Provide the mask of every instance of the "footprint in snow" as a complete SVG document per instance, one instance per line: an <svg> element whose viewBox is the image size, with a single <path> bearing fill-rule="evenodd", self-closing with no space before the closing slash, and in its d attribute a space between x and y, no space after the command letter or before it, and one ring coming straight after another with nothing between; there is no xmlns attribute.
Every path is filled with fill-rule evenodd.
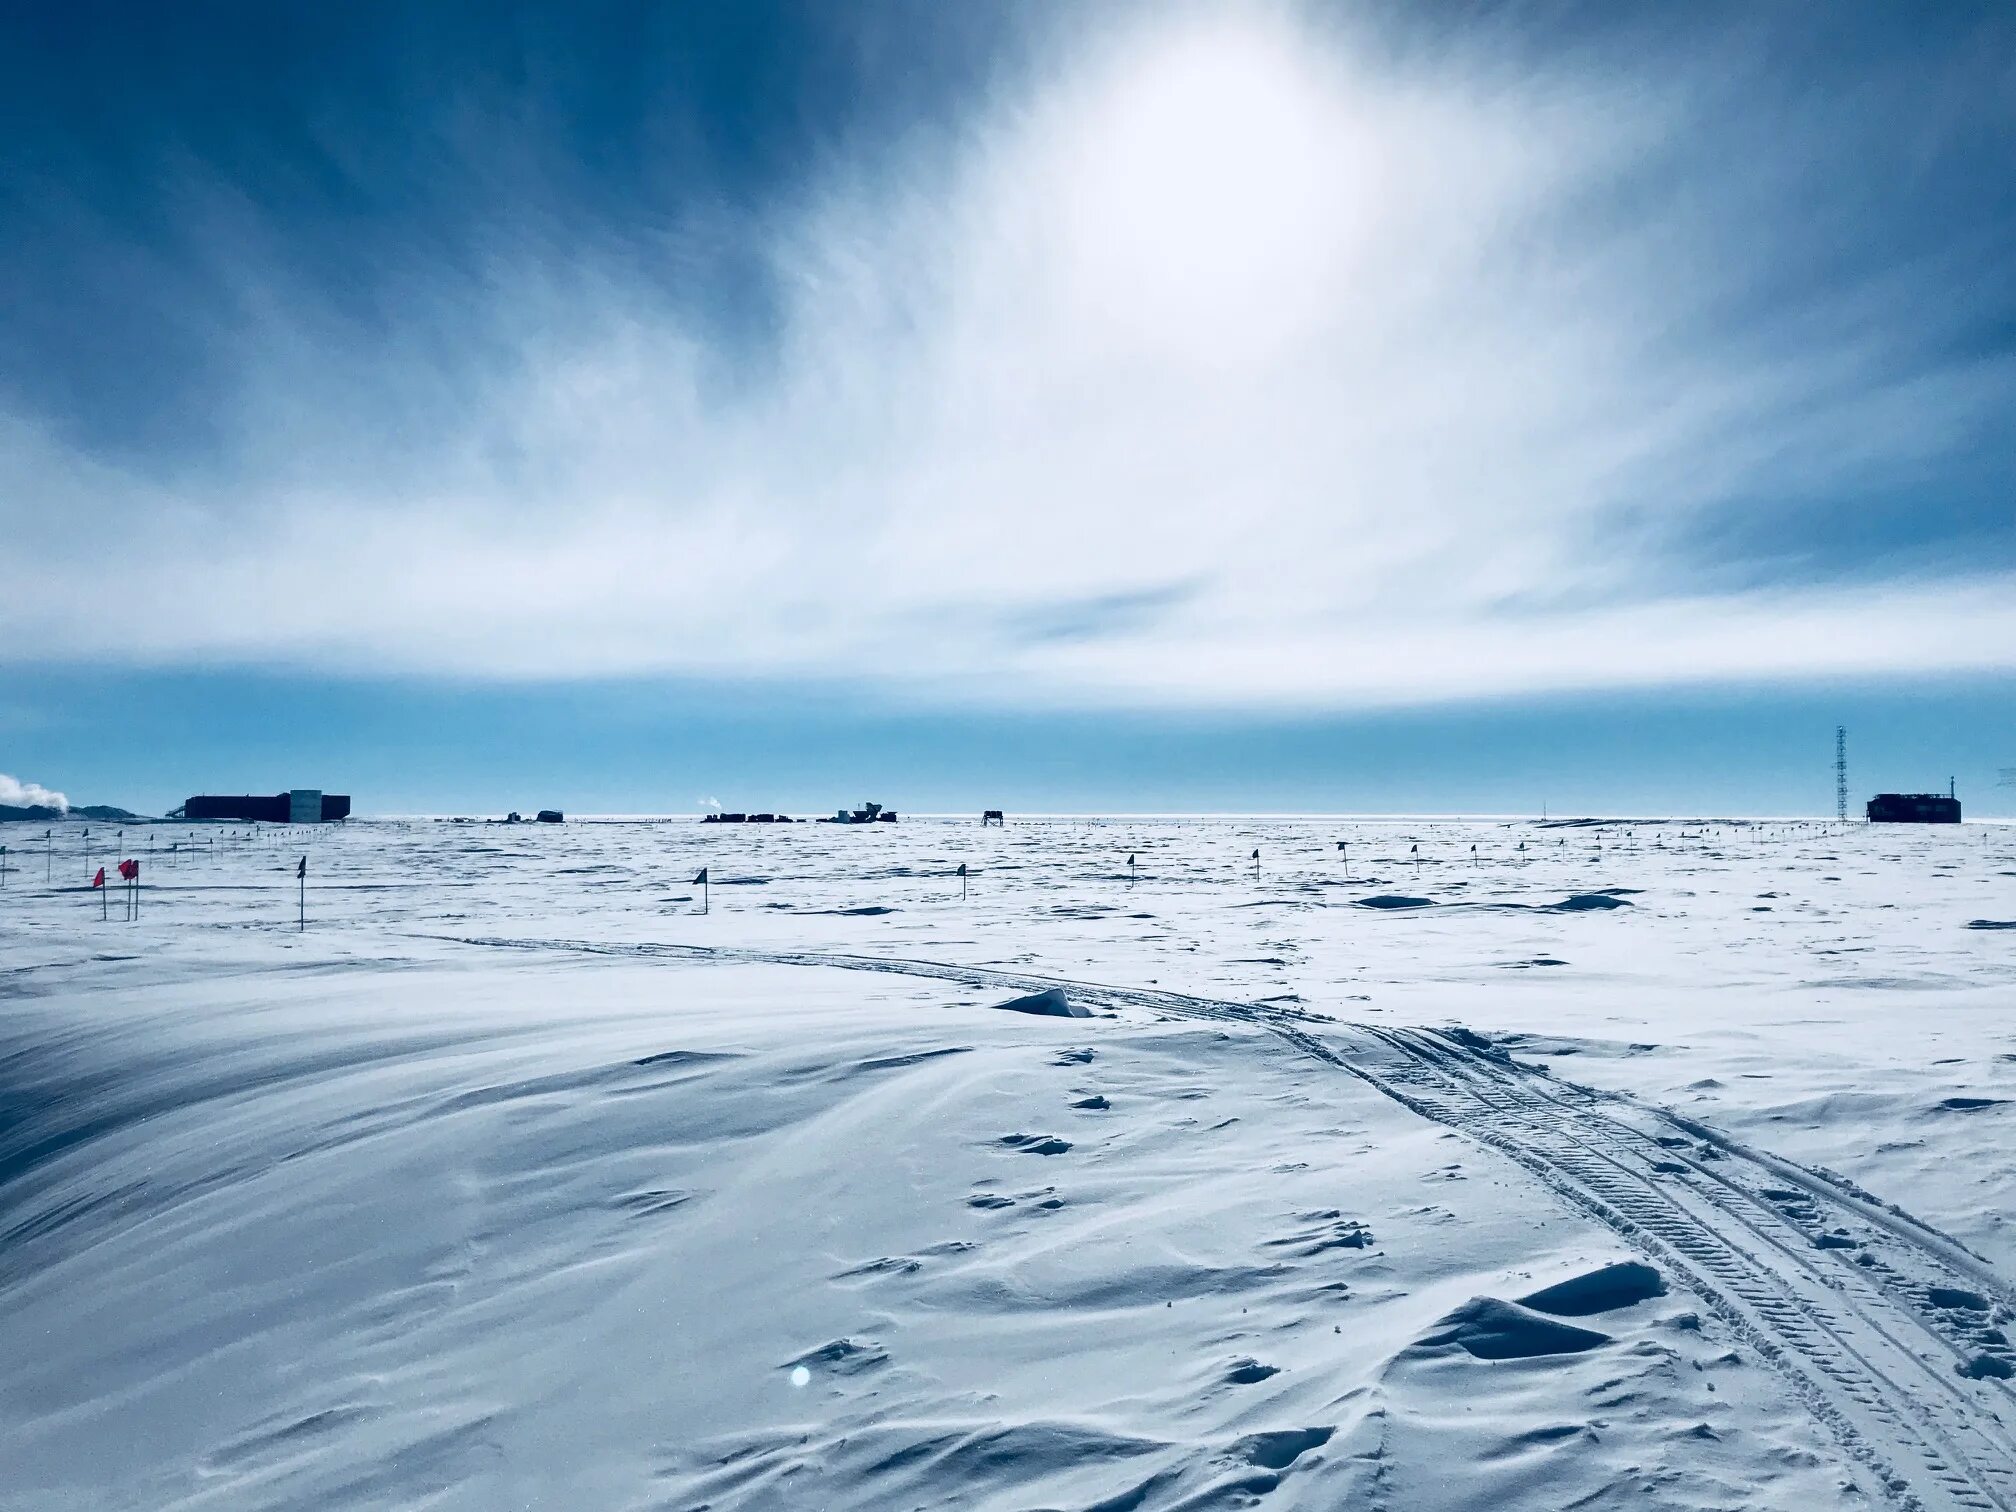
<svg viewBox="0 0 2016 1512"><path fill-rule="evenodd" d="M779 1368L796 1371L800 1369L837 1376L854 1376L888 1363L887 1351L874 1341L840 1338L784 1362Z"/></svg>
<svg viewBox="0 0 2016 1512"><path fill-rule="evenodd" d="M1266 1242L1268 1247L1287 1248L1299 1258L1308 1258L1336 1249L1368 1249L1374 1241L1370 1228L1357 1220L1345 1219L1335 1210L1326 1210L1320 1213L1298 1215L1301 1221L1316 1223L1314 1227Z"/></svg>
<svg viewBox="0 0 2016 1512"><path fill-rule="evenodd" d="M1053 1135L1041 1134L1016 1133L1000 1137L997 1143L1021 1153L1051 1156L1065 1153L1073 1148L1071 1143Z"/></svg>
<svg viewBox="0 0 2016 1512"><path fill-rule="evenodd" d="M1225 1383L1233 1385L1257 1384L1279 1373L1279 1367L1261 1363L1250 1358L1241 1358L1231 1362L1226 1368L1222 1378Z"/></svg>

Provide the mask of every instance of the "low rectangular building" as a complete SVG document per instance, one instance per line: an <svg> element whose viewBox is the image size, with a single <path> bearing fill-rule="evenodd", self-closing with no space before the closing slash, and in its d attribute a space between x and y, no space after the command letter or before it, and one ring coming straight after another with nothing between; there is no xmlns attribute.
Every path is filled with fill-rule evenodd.
<svg viewBox="0 0 2016 1512"><path fill-rule="evenodd" d="M352 801L348 795L329 794L316 790L292 790L274 795L195 795L185 801L181 816L191 820L227 820L279 824L335 822L349 818Z"/></svg>
<svg viewBox="0 0 2016 1512"><path fill-rule="evenodd" d="M1961 806L1956 796L1935 794L1905 794L1887 793L1877 795L1867 803L1866 816L1869 822L1929 824L1957 824L1961 822Z"/></svg>

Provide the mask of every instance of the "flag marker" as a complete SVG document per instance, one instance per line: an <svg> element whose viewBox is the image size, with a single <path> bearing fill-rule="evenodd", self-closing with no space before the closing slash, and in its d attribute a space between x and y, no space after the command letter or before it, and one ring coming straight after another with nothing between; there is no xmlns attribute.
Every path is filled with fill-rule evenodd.
<svg viewBox="0 0 2016 1512"><path fill-rule="evenodd" d="M703 893L703 906L701 911L704 915L710 911L711 901L709 889L709 867L702 867L694 880L694 884L702 887Z"/></svg>
<svg viewBox="0 0 2016 1512"><path fill-rule="evenodd" d="M957 869L957 874L962 884L962 901L968 897L968 865L962 862Z"/></svg>
<svg viewBox="0 0 2016 1512"><path fill-rule="evenodd" d="M109 904L105 888L105 869L101 866L96 872L90 884L91 888L100 892L101 898L101 923L109 918Z"/></svg>
<svg viewBox="0 0 2016 1512"><path fill-rule="evenodd" d="M305 880L307 869L307 858L305 854L300 858L297 868L298 900L298 913L297 932L305 932Z"/></svg>

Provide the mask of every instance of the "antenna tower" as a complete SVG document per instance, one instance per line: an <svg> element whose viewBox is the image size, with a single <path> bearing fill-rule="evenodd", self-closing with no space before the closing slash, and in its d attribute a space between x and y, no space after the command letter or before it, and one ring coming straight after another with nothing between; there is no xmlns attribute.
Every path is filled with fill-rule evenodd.
<svg viewBox="0 0 2016 1512"><path fill-rule="evenodd" d="M1837 726L1836 733L1835 767L1837 814L1837 821L1846 823L1848 809L1848 793L1846 739L1845 726Z"/></svg>

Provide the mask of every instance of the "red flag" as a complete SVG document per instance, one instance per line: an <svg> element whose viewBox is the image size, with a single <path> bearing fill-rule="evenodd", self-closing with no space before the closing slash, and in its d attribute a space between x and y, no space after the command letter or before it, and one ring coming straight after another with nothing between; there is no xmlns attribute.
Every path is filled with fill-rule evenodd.
<svg viewBox="0 0 2016 1512"><path fill-rule="evenodd" d="M137 860L128 859L120 862L118 866L119 873L122 878L129 881L137 880L139 873L139 864Z"/></svg>
<svg viewBox="0 0 2016 1512"><path fill-rule="evenodd" d="M101 888L105 885L106 876L105 869L101 866L97 871L91 883L93 889Z"/></svg>

